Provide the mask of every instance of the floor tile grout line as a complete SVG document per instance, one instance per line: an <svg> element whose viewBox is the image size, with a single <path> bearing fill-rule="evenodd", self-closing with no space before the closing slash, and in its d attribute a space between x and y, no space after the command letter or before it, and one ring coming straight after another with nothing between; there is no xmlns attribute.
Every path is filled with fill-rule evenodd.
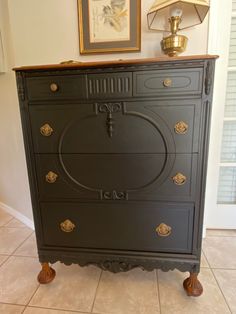
<svg viewBox="0 0 236 314"><path fill-rule="evenodd" d="M236 268L228 268L214 267L211 266L209 260L208 260L206 255L204 251L202 249L202 253L203 252L209 266L210 267L200 267L203 268L208 268L212 270L216 269L223 270L236 270Z"/></svg>
<svg viewBox="0 0 236 314"><path fill-rule="evenodd" d="M223 270L236 271L236 268L227 268L215 267L211 267L212 270Z"/></svg>
<svg viewBox="0 0 236 314"><path fill-rule="evenodd" d="M19 304L8 302L0 302L0 304L8 305L21 306L25 307L25 304Z"/></svg>
<svg viewBox="0 0 236 314"><path fill-rule="evenodd" d="M40 286L40 285L39 283L36 289L30 298L28 302L25 306L25 308L23 312L21 313L23 314L27 308L29 304L35 295L38 290Z"/></svg>
<svg viewBox="0 0 236 314"><path fill-rule="evenodd" d="M27 305L26 308L36 308L49 310L60 311L64 311L64 312L66 311L74 313L83 314L91 314L91 312L83 311L70 310L66 309L54 308L55 307L51 308L53 307L48 308L50 307L44 307L36 305ZM92 313L95 314L100 314L98 313Z"/></svg>
<svg viewBox="0 0 236 314"><path fill-rule="evenodd" d="M158 295L159 305L160 314L162 313L161 304L160 291L159 282L158 269L155 269L156 277L156 281L157 291Z"/></svg>
<svg viewBox="0 0 236 314"><path fill-rule="evenodd" d="M207 264L209 266L205 267L199 266L202 268L211 268L210 264L203 249L200 250L202 251L201 255L204 255L205 258L207 262Z"/></svg>
<svg viewBox="0 0 236 314"><path fill-rule="evenodd" d="M213 269L210 269L215 280L219 288L219 290L220 290L223 297L229 310L231 314L233 314L230 307L224 294L222 289L221 288L217 279L214 273Z"/></svg>
<svg viewBox="0 0 236 314"><path fill-rule="evenodd" d="M90 313L93 313L93 309L94 309L95 302L97 295L98 289L101 279L103 272L103 270L101 270L101 271L98 282L95 292L94 298L91 309Z"/></svg>
<svg viewBox="0 0 236 314"><path fill-rule="evenodd" d="M230 237L235 238L236 236L236 235L207 235L206 239L207 238L211 238L214 237L221 238Z"/></svg>
<svg viewBox="0 0 236 314"><path fill-rule="evenodd" d="M5 259L7 260L5 260L1 263L0 268L0 270L2 266L10 259L11 255L7 255L9 256Z"/></svg>
<svg viewBox="0 0 236 314"><path fill-rule="evenodd" d="M211 269L211 266L209 261L203 249L202 250L202 251L204 255L208 265L210 266L207 268Z"/></svg>
<svg viewBox="0 0 236 314"><path fill-rule="evenodd" d="M34 232L33 230L31 234L30 232L30 234L16 249L9 255L14 256L14 254L20 247L21 246L31 237ZM18 229L20 228L15 228Z"/></svg>
<svg viewBox="0 0 236 314"><path fill-rule="evenodd" d="M10 215L12 217L9 221L2 225L0 227L4 227L5 226L9 223L14 219L14 217Z"/></svg>

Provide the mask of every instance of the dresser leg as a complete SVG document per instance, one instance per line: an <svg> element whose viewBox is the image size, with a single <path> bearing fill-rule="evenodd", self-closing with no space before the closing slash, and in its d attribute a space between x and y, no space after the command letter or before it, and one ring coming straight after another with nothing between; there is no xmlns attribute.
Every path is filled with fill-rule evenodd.
<svg viewBox="0 0 236 314"><path fill-rule="evenodd" d="M38 275L37 279L40 284L47 284L51 282L55 278L56 274L55 270L49 266L49 263L41 263L42 267L42 269Z"/></svg>
<svg viewBox="0 0 236 314"><path fill-rule="evenodd" d="M197 297L201 295L203 291L203 288L200 282L197 277L198 275L198 273L190 272L190 276L188 278L184 280L183 285L186 292L188 296L192 296Z"/></svg>

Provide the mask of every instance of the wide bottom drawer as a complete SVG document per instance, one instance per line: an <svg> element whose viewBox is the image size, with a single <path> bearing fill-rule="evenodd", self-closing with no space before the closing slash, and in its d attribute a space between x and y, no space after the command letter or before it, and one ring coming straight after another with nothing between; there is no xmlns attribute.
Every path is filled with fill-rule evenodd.
<svg viewBox="0 0 236 314"><path fill-rule="evenodd" d="M43 233L43 244L47 246L55 246L77 248L89 248L160 252L168 252L191 253L192 245L193 220L194 208L194 204L168 203L159 203L150 202L146 203L92 204L84 203L41 203L41 213Z"/></svg>

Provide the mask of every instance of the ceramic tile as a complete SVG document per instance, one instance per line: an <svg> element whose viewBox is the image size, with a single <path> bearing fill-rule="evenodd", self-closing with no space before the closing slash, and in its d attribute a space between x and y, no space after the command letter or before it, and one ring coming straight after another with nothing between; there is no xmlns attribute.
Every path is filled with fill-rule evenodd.
<svg viewBox="0 0 236 314"><path fill-rule="evenodd" d="M236 238L236 230L234 229L207 229L206 234L206 236L235 236Z"/></svg>
<svg viewBox="0 0 236 314"><path fill-rule="evenodd" d="M53 282L48 285L41 285L32 299L30 305L41 307L45 307L54 309L58 309L87 312L91 311L93 302L99 279L101 271L96 267L91 266L82 268L77 265L66 266L62 264L58 263L52 267L57 271L57 275Z"/></svg>
<svg viewBox="0 0 236 314"><path fill-rule="evenodd" d="M204 252L202 252L201 257L201 267L205 268L209 268L209 265L206 258L204 254Z"/></svg>
<svg viewBox="0 0 236 314"><path fill-rule="evenodd" d="M13 217L9 214L3 210L1 208L0 210L0 226L2 226L9 222L9 221L13 219Z"/></svg>
<svg viewBox="0 0 236 314"><path fill-rule="evenodd" d="M204 289L203 294L199 297L188 297L185 292L182 285L183 280L188 277L189 273L182 273L176 270L172 272L165 273L161 271L158 271L161 309L161 314L168 314L172 313L177 314L207 314L211 313L218 314L226 314L230 313L229 309L219 288L210 269L202 268L199 278L202 284Z"/></svg>
<svg viewBox="0 0 236 314"><path fill-rule="evenodd" d="M23 228L28 228L27 226L18 220L14 218L11 220L10 219L10 223L9 221L5 226L6 227Z"/></svg>
<svg viewBox="0 0 236 314"><path fill-rule="evenodd" d="M24 310L24 314L71 314L75 313L75 312L59 310L48 309L42 308L31 307L27 307L25 311ZM89 313L76 312L79 314L87 314Z"/></svg>
<svg viewBox="0 0 236 314"><path fill-rule="evenodd" d="M23 313L24 307L24 306L15 305L3 304L0 303L0 313L5 314L19 314Z"/></svg>
<svg viewBox="0 0 236 314"><path fill-rule="evenodd" d="M15 257L11 256L0 268L0 302L6 303L26 305L29 301L33 294L36 290L38 286L37 277L38 272L40 268L39 262L36 258L26 257Z"/></svg>
<svg viewBox="0 0 236 314"><path fill-rule="evenodd" d="M208 237L203 240L203 250L210 266L210 267L215 268L223 268L236 269L236 237Z"/></svg>
<svg viewBox="0 0 236 314"><path fill-rule="evenodd" d="M3 264L4 260L5 262L6 260L9 256L5 255L0 255L0 265Z"/></svg>
<svg viewBox="0 0 236 314"><path fill-rule="evenodd" d="M11 228L4 227L0 228L0 254L10 254L14 252L14 250L18 248L21 243L32 233L32 230L28 228Z"/></svg>
<svg viewBox="0 0 236 314"><path fill-rule="evenodd" d="M125 273L114 274L109 272L103 272L99 285L94 305L93 312L97 313L124 314L128 313L143 314L154 314L159 313L159 306L157 284L157 280L155 271L151 272L142 271L141 269L135 269Z"/></svg>
<svg viewBox="0 0 236 314"><path fill-rule="evenodd" d="M19 248L15 251L13 255L24 256L29 256L36 257L38 256L37 252L37 248L35 234L34 232Z"/></svg>
<svg viewBox="0 0 236 314"><path fill-rule="evenodd" d="M236 314L236 270L227 270L213 269L214 273L223 293L230 308L233 314Z"/></svg>

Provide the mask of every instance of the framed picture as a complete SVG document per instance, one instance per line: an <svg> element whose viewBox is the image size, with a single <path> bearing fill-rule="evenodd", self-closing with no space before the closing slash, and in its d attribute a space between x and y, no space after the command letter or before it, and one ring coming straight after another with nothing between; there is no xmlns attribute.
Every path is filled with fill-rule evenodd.
<svg viewBox="0 0 236 314"><path fill-rule="evenodd" d="M78 0L79 22L80 46L80 54L97 53L103 53L140 51L141 45L141 0Z"/></svg>

